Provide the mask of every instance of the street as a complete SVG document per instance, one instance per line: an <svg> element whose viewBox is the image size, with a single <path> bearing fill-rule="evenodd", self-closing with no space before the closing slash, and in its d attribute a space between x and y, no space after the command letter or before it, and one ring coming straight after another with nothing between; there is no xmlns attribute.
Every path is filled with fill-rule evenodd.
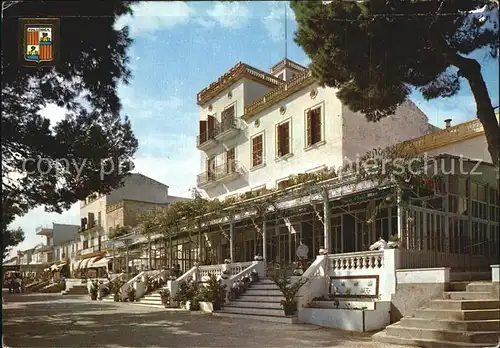
<svg viewBox="0 0 500 348"><path fill-rule="evenodd" d="M196 312L183 312L132 305L128 303L107 303L89 301L87 297L64 297L58 294L21 294L9 295L4 292L3 322L4 344L9 347L107 347L111 348L128 347L300 347L323 347L380 348L388 346L378 343L372 342L369 334L354 333L305 325L290 325L256 321L216 317L209 314L200 314Z"/></svg>

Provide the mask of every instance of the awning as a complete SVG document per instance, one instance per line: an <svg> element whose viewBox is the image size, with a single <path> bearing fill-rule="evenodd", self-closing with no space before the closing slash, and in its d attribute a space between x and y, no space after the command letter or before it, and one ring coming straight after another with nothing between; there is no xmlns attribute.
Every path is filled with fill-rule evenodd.
<svg viewBox="0 0 500 348"><path fill-rule="evenodd" d="M50 270L58 270L62 269L62 267L67 263L62 263L58 264L53 264L50 268Z"/></svg>
<svg viewBox="0 0 500 348"><path fill-rule="evenodd" d="M105 258L98 260L94 262L90 265L87 267L92 268L98 268L105 267L107 268L109 263L113 259L109 258Z"/></svg>
<svg viewBox="0 0 500 348"><path fill-rule="evenodd" d="M90 258L89 258L82 260L82 261L80 265L80 269L86 269L88 264L90 260Z"/></svg>
<svg viewBox="0 0 500 348"><path fill-rule="evenodd" d="M76 271L79 269L81 264L83 260L80 260L76 261L73 265L73 270Z"/></svg>

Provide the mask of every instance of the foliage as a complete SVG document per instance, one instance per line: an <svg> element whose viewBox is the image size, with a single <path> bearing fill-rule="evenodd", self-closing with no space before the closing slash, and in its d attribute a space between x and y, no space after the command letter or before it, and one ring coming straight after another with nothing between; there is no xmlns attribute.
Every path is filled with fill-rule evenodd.
<svg viewBox="0 0 500 348"><path fill-rule="evenodd" d="M181 281L178 285L178 289L176 294L174 300L182 305L186 304L186 302L190 301L192 302L194 298L198 295L198 288L197 284L193 281L189 282Z"/></svg>
<svg viewBox="0 0 500 348"><path fill-rule="evenodd" d="M209 302L214 304L214 309L218 309L225 301L225 288L215 274L210 273L207 280L204 285L199 292L199 300L205 302Z"/></svg>
<svg viewBox="0 0 500 348"><path fill-rule="evenodd" d="M272 277L272 279L276 285L277 285L283 296L281 303L285 311L285 315L291 315L296 311L297 305L296 297L299 291L309 280L305 277L301 277L296 281L292 281L291 277L288 274L288 270L285 264L281 264L276 269Z"/></svg>
<svg viewBox="0 0 500 348"><path fill-rule="evenodd" d="M122 236L126 235L132 232L131 228L128 226L116 226L118 227L113 227L109 228L109 239L115 239Z"/></svg>
<svg viewBox="0 0 500 348"><path fill-rule="evenodd" d="M128 300L128 302L134 302L136 299L136 290L132 287L134 286L129 286L129 287L126 292L127 298L126 296L126 300Z"/></svg>
<svg viewBox="0 0 500 348"><path fill-rule="evenodd" d="M14 230L2 230L2 259L5 259L13 247L17 246L20 243L24 241L25 237L24 231L20 228L18 228Z"/></svg>
<svg viewBox="0 0 500 348"><path fill-rule="evenodd" d="M91 285L89 289L89 293L91 297L97 297L98 295L99 287L97 281L93 280Z"/></svg>
<svg viewBox="0 0 500 348"><path fill-rule="evenodd" d="M170 291L167 289L162 289L159 293L161 298L162 304L166 305L170 304Z"/></svg>
<svg viewBox="0 0 500 348"><path fill-rule="evenodd" d="M413 88L418 88L426 100L457 95L463 78L468 81L477 106L477 115L484 127L491 156L498 165L500 142L500 130L481 70L479 62L468 55L481 49L489 52L490 58L497 58L499 46L498 25L498 1L484 0L440 1L347 1L335 0L326 5L319 1L303 1L295 0L290 2L298 24L295 40L312 60L311 71L320 83L338 89L337 95L341 101L353 111L364 113L369 121L377 121L384 117L394 114L397 107L406 101ZM485 11L479 14L470 14L475 10L485 7Z"/></svg>
<svg viewBox="0 0 500 348"><path fill-rule="evenodd" d="M2 32L14 34L2 36L2 118L1 122L2 166L2 233L15 218L42 204L50 211L61 212L94 192L107 193L121 185L122 180L134 166L131 159L138 146L128 118L120 116L121 105L118 97L117 88L120 83L126 83L130 80L129 59L126 52L131 42L127 28L115 30L114 26L117 16L130 12L131 1L113 1L99 2L90 6L84 2L58 2L33 1L19 2L3 11ZM32 18L39 17L43 18L52 17L60 18L60 60L55 68L36 69L19 66L19 17ZM67 113L64 119L55 124L48 118L39 114L45 106L55 105L66 109ZM103 175L103 169L110 174Z"/></svg>

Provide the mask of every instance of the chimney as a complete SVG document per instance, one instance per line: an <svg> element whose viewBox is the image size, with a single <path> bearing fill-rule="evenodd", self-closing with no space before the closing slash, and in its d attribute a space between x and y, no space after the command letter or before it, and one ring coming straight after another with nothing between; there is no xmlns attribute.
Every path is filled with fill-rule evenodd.
<svg viewBox="0 0 500 348"><path fill-rule="evenodd" d="M446 127L446 128L450 128L451 127L451 123L452 119L448 119L444 120Z"/></svg>

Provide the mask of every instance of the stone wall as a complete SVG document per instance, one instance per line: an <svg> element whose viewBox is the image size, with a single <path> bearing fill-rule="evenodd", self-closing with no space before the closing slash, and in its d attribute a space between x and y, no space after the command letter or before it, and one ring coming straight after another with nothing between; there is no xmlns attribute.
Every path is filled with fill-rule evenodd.
<svg viewBox="0 0 500 348"><path fill-rule="evenodd" d="M396 292L392 295L391 314L391 323L397 322L404 316L408 316L414 314L417 308L423 307L428 305L430 301L434 299L443 298L443 292L448 291L449 287L449 268L426 268L424 269L406 269L396 270Z"/></svg>
<svg viewBox="0 0 500 348"><path fill-rule="evenodd" d="M123 200L121 203L116 205L116 209L111 210L107 212L106 219L108 223L108 228L111 228L119 226L136 226L138 223L138 219L139 215L165 205L160 204L145 202L129 200Z"/></svg>

